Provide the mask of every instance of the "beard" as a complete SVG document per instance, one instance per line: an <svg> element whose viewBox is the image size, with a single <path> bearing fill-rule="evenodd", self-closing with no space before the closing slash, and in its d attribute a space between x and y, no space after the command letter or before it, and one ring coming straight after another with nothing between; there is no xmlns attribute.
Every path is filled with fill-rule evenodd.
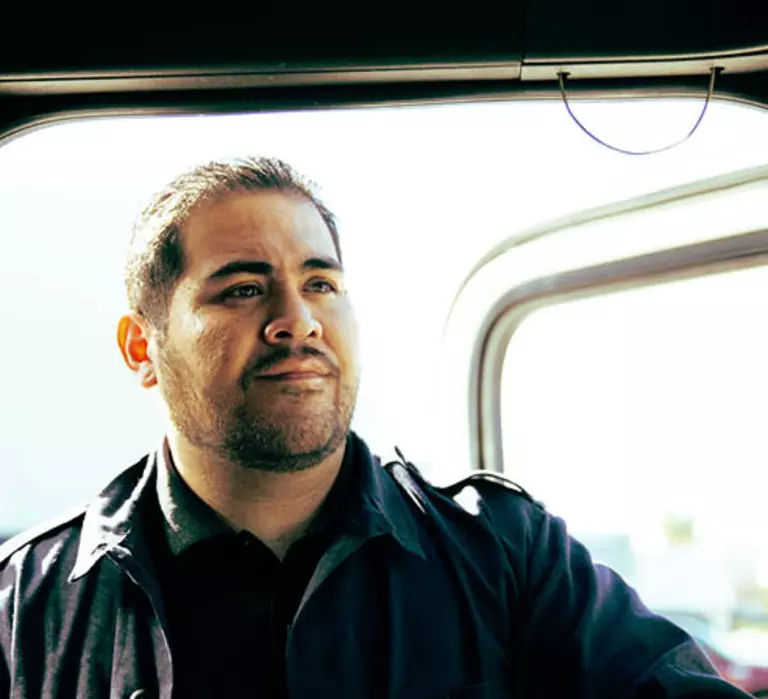
<svg viewBox="0 0 768 699"><path fill-rule="evenodd" d="M258 379L248 378L252 371L246 371L242 380L225 390L211 390L211 378L193 370L181 353L165 346L159 353L159 384L173 425L190 444L213 453L218 457L245 468L280 473L296 472L316 466L342 447L349 433L357 395L357 380L347 381L337 372L335 376L335 387L330 396L307 396L304 392L284 390L277 397L273 393L258 395ZM296 353L285 349L280 357L272 357L271 361L286 359Z"/></svg>

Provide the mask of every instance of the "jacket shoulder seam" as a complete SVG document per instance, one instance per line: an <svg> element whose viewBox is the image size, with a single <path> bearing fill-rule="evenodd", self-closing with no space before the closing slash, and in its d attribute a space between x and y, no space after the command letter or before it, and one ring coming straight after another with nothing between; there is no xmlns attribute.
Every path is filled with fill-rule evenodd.
<svg viewBox="0 0 768 699"><path fill-rule="evenodd" d="M0 565L4 564L12 555L26 546L41 540L49 535L54 534L72 524L78 519L84 516L86 509L86 505L80 505L59 516L44 521L12 537L0 545Z"/></svg>

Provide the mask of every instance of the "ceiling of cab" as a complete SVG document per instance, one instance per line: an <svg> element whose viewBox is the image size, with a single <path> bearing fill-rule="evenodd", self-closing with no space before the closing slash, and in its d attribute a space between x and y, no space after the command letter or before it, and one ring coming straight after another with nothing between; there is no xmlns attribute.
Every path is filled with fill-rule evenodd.
<svg viewBox="0 0 768 699"><path fill-rule="evenodd" d="M107 15L41 17L41 10L29 5L13 8L4 20L6 39L0 43L0 134L53 115L111 110L222 110L421 100L523 93L556 93L558 72L567 71L570 89L603 92L649 90L702 91L710 67L722 67L716 93L768 105L768 27L761 4L740 0L511 0L504 3L477 2L427 11L414 4L408 11L373 5L345 12L317 5L312 11L290 4L244 11L222 7L218 17L209 10L200 18L190 14L169 23L126 5Z"/></svg>

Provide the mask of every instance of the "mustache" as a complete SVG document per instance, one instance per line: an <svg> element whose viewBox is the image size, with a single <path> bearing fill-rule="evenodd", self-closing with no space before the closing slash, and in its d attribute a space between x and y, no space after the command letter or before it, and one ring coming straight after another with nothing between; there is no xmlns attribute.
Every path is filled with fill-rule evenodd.
<svg viewBox="0 0 768 699"><path fill-rule="evenodd" d="M320 361L325 364L331 373L335 376L338 374L338 367L325 353L313 347L307 345L299 347L280 347L268 354L258 358L251 363L246 369L243 375L242 384L245 388L250 381L265 371L290 359L302 359L310 357Z"/></svg>

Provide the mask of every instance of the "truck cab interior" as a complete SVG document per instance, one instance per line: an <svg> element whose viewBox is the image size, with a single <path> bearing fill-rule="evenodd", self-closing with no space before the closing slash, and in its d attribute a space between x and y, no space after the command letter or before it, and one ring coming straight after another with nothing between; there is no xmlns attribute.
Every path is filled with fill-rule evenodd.
<svg viewBox="0 0 768 699"><path fill-rule="evenodd" d="M686 620L726 677L755 695L768 695L768 546L764 544L768 395L768 27L765 7L740 1L510 0L503 8L488 3L418 12L385 7L342 13L334 9L279 7L202 20L42 19L30 6L8 23L0 51L0 387L0 540L92 497L110 477L156 444L163 419L157 401L130 381L114 346L114 326L125 305L122 272L131 223L150 194L183 168L219 157L266 154L281 157L312 177L338 217L350 288L359 315L363 376L354 426L385 457L396 444L432 480L448 484L475 468L505 473L562 517L597 559L617 569L655 610Z"/></svg>

